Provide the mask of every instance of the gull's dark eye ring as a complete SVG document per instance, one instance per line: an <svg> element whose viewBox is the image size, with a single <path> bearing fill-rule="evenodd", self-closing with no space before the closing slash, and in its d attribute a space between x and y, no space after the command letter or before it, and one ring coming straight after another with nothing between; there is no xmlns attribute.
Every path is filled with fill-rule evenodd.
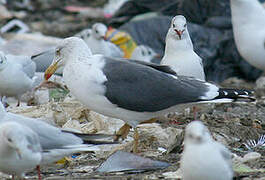
<svg viewBox="0 0 265 180"><path fill-rule="evenodd" d="M187 24L185 24L184 26L186 29Z"/></svg>
<svg viewBox="0 0 265 180"><path fill-rule="evenodd" d="M172 27L173 25L173 28L175 28L175 24L173 23Z"/></svg>

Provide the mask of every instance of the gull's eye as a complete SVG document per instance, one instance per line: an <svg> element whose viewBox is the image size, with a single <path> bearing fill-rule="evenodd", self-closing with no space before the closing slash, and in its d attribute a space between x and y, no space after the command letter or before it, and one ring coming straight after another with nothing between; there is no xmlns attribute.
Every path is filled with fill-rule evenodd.
<svg viewBox="0 0 265 180"><path fill-rule="evenodd" d="M141 51L142 55L145 56L145 52L143 51Z"/></svg>
<svg viewBox="0 0 265 180"><path fill-rule="evenodd" d="M151 55L151 51L148 51L148 55Z"/></svg>
<svg viewBox="0 0 265 180"><path fill-rule="evenodd" d="M98 35L98 30L96 30L95 31Z"/></svg>
<svg viewBox="0 0 265 180"><path fill-rule="evenodd" d="M12 139L11 138L7 138L7 141L11 143L12 143Z"/></svg>
<svg viewBox="0 0 265 180"><path fill-rule="evenodd" d="M4 60L2 59L0 59L0 64L3 64Z"/></svg>
<svg viewBox="0 0 265 180"><path fill-rule="evenodd" d="M185 24L184 26L186 29L187 24Z"/></svg>
<svg viewBox="0 0 265 180"><path fill-rule="evenodd" d="M175 28L175 24L173 23L172 27L173 25L173 28Z"/></svg>
<svg viewBox="0 0 265 180"><path fill-rule="evenodd" d="M58 50L60 49L56 50L56 56L60 56L60 50Z"/></svg>

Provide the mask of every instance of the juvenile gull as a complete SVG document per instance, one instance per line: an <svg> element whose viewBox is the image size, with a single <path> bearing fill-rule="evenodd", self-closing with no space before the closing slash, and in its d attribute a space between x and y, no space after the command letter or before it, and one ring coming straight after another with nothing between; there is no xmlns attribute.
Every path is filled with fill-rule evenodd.
<svg viewBox="0 0 265 180"><path fill-rule="evenodd" d="M97 144L111 144L111 142L101 141L96 139L106 138L110 135L98 134L88 134L76 133L68 131L63 130L48 124L43 121L18 115L12 113L6 112L1 102L0 103L0 124L8 122L14 122L20 124L21 126L25 126L30 129L35 133L36 133L39 139L40 145L42 149L41 156L41 161L39 165L46 165L57 161L61 159L66 156L70 155L77 152L90 151L94 151L98 150ZM39 172L39 167L38 170Z"/></svg>
<svg viewBox="0 0 265 180"><path fill-rule="evenodd" d="M230 0L232 19L233 30L236 46L241 56L249 63L255 67L264 71L265 69L265 20L264 22L265 16L265 10L258 0Z"/></svg>
<svg viewBox="0 0 265 180"><path fill-rule="evenodd" d="M136 47L133 52L130 58L131 59L147 62L149 62L150 63L152 59L157 58L158 58L161 56L155 52L151 47L144 45L140 45Z"/></svg>
<svg viewBox="0 0 265 180"><path fill-rule="evenodd" d="M56 48L56 55L53 64L45 71L45 79L48 80L58 67L64 67L63 74L63 78L71 93L80 101L85 105L92 110L107 116L121 119L135 129L135 142L134 151L136 151L138 137L137 126L141 122L175 111L180 104L210 102L231 102L239 98L248 99L252 92L245 90L223 89L209 83L189 77L181 76L177 76L175 72L167 66L163 66L140 61L130 60L126 61L107 57L100 55L92 55L87 45L82 39L75 37L71 37L63 40Z"/></svg>
<svg viewBox="0 0 265 180"><path fill-rule="evenodd" d="M22 95L28 91L32 90L36 78L32 76L34 76L35 71L34 71L36 67L34 63L30 63L29 64L27 60L23 61L23 56L21 61L14 56L8 55L7 57L4 53L0 52L0 96L3 97L3 96L10 97L15 97L19 100L17 106L21 105L20 104L20 99Z"/></svg>
<svg viewBox="0 0 265 180"><path fill-rule="evenodd" d="M36 133L26 126L24 126L15 122L5 122L0 124L0 171L12 175L14 180L14 176L18 176L20 178L24 178L24 172L33 168L40 164L42 156L42 151L38 136Z"/></svg>
<svg viewBox="0 0 265 180"><path fill-rule="evenodd" d="M107 32L107 28L104 24L100 23L95 23L92 27L91 31L88 30L81 33L81 37L85 38L84 39L84 40L90 48L93 54L103 54L104 56L113 57L123 57L124 54L122 50L114 44L111 42L105 40L105 37ZM87 36L85 35L87 32Z"/></svg>
<svg viewBox="0 0 265 180"><path fill-rule="evenodd" d="M232 164L231 155L230 151L223 145L213 140L208 129L204 126L202 122L198 121L192 121L186 128L185 133L184 146L184 150L182 155L180 167L182 171L183 177L184 180L232 180L233 176Z"/></svg>
<svg viewBox="0 0 265 180"><path fill-rule="evenodd" d="M177 15L172 19L171 24L166 37L166 44L164 56L162 59L161 64L164 65L169 65L178 75L189 76L197 78L203 80L205 80L205 75L202 62L202 59L194 52L193 47L192 41L191 41L187 27L187 22L185 17L181 15Z"/></svg>

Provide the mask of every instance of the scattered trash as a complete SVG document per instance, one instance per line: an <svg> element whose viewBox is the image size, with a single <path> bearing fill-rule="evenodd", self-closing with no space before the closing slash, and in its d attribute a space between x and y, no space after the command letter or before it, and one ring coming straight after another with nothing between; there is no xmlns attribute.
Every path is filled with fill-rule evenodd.
<svg viewBox="0 0 265 180"><path fill-rule="evenodd" d="M64 9L69 12L74 13L79 13L81 16L89 18L102 18L104 16L103 9L101 8L84 7L77 6L66 6Z"/></svg>
<svg viewBox="0 0 265 180"><path fill-rule="evenodd" d="M28 26L20 20L16 19L10 21L0 29L0 31L3 35L3 33L14 32L18 34L21 33L25 33L29 31L30 30Z"/></svg>
<svg viewBox="0 0 265 180"><path fill-rule="evenodd" d="M166 172L162 174L166 179L181 179L182 177L181 171L179 168L177 171L173 172Z"/></svg>
<svg viewBox="0 0 265 180"><path fill-rule="evenodd" d="M103 9L104 13L104 17L107 18L111 18L115 13L124 3L128 1L129 0L109 0L108 3L105 4Z"/></svg>
<svg viewBox="0 0 265 180"><path fill-rule="evenodd" d="M133 52L136 47L137 46L132 37L128 33L120 31L116 29L112 28L111 28L107 31L106 36L107 40L110 41L115 44L123 50L124 54L124 58L130 58Z"/></svg>
<svg viewBox="0 0 265 180"><path fill-rule="evenodd" d="M260 148L258 147L263 148L265 149L265 135L263 135L257 140L249 140L245 143L243 143L248 150L253 151L253 149Z"/></svg>
<svg viewBox="0 0 265 180"><path fill-rule="evenodd" d="M118 151L112 155L103 163L95 171L102 172L145 172L143 171L162 169L166 168L170 166L171 165L165 162L157 161L156 161L146 158L145 158L131 153L120 151Z"/></svg>

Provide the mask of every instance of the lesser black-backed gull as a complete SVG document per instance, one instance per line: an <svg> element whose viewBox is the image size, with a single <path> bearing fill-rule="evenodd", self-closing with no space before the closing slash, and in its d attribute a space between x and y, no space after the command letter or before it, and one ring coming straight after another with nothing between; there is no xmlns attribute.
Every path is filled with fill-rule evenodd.
<svg viewBox="0 0 265 180"><path fill-rule="evenodd" d="M104 115L121 119L131 126L135 129L135 137L138 137L137 125L142 122L177 110L178 106L189 103L226 102L231 102L239 98L249 99L251 92L246 90L226 89L220 88L213 84L190 77L181 76L177 76L175 72L167 66L163 66L139 61L109 58L102 55L92 55L87 45L82 39L75 37L71 37L63 40L56 48L56 55L53 64L46 70L45 75L46 81L55 72L58 67L64 66L63 75L64 80L71 93L80 101L90 109ZM136 138L135 144L139 143ZM134 149L136 151L136 144Z"/></svg>

